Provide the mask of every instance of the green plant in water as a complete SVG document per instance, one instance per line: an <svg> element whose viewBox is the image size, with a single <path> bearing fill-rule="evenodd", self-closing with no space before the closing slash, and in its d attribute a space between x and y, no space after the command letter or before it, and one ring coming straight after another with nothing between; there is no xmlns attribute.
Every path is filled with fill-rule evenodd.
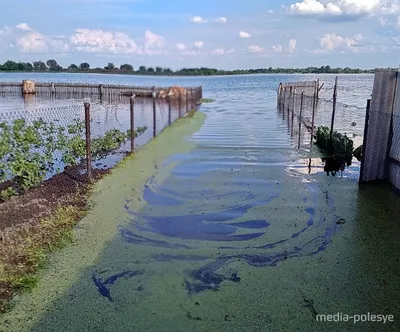
<svg viewBox="0 0 400 332"><path fill-rule="evenodd" d="M316 144L321 152L325 156L322 158L325 163L325 170L329 176L329 172L334 176L339 170L344 171L345 165L350 166L352 162L354 146L353 145L353 141L346 136L348 135L343 135L335 131L333 131L331 140L330 130L328 127L320 126L317 130L315 137L316 141Z"/></svg>
<svg viewBox="0 0 400 332"><path fill-rule="evenodd" d="M363 145L360 146L354 150L353 154L355 158L359 161L361 161L363 152Z"/></svg>
<svg viewBox="0 0 400 332"><path fill-rule="evenodd" d="M202 98L200 99L200 103L211 103L215 101L214 99Z"/></svg>

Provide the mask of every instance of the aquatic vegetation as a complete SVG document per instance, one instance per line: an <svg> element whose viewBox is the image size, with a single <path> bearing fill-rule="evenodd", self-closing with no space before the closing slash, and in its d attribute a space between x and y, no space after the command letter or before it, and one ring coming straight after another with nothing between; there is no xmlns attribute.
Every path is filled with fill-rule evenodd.
<svg viewBox="0 0 400 332"><path fill-rule="evenodd" d="M360 145L359 147L354 150L353 154L355 158L359 161L361 161L363 153L363 145Z"/></svg>
<svg viewBox="0 0 400 332"><path fill-rule="evenodd" d="M205 98L201 98L199 102L202 103L211 103L215 101L214 99Z"/></svg>
<svg viewBox="0 0 400 332"><path fill-rule="evenodd" d="M264 219L243 219L252 208L265 207L265 211L271 210L271 203L285 194L274 181L265 181L260 188L260 192L248 192L244 190L228 191L208 188L204 190L200 188L190 189L184 192L176 191L168 183L158 184L153 177L149 178L143 189L143 197L149 207L140 211L133 210L127 200L125 208L132 221L130 225L120 228L121 238L128 243L135 245L173 249L169 255L162 251L151 257L158 262L184 261L198 265L184 271L184 281L183 285L190 296L205 291L218 291L224 282L240 283L242 277L236 269L238 260L255 267L272 267L290 258L313 255L325 250L331 241L331 237L340 229L341 224L336 221L341 219L336 214L333 198L327 192L323 192L323 200L327 206L324 208L320 203L321 192L319 186L314 183L306 183L302 203L303 221L296 221L296 228L288 227L287 234L282 233L281 238L272 241L268 235L270 228L278 223L282 224L281 220L271 220L267 214ZM205 242L209 246L215 246L219 253L217 258L199 254L198 249L204 247ZM208 207L206 201L215 199L227 200L236 204L225 206ZM221 247L221 243L233 245ZM172 174L180 173L176 168Z"/></svg>
<svg viewBox="0 0 400 332"><path fill-rule="evenodd" d="M324 171L328 174L335 175L339 171L344 171L346 165L351 167L352 161L354 148L353 141L346 136L348 135L343 135L334 130L331 137L330 128L323 126L318 126L317 132L315 136L316 144L324 157L322 159L325 163Z"/></svg>

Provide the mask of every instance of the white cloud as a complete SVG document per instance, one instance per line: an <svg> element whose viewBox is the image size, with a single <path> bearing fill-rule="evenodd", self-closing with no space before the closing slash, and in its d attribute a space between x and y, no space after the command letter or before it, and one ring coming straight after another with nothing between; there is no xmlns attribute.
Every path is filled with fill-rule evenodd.
<svg viewBox="0 0 400 332"><path fill-rule="evenodd" d="M198 41L194 43L194 47L198 48L199 49L203 47L204 46L204 42L202 41Z"/></svg>
<svg viewBox="0 0 400 332"><path fill-rule="evenodd" d="M165 42L165 38L152 32L146 29L144 39L145 39L144 46L138 48L138 53L141 54L145 54L150 55L159 54L164 52Z"/></svg>
<svg viewBox="0 0 400 332"><path fill-rule="evenodd" d="M140 47L130 36L125 33L119 32L112 32L103 30L77 29L75 33L69 38L69 43L71 48L79 52L104 54L108 53L115 54L140 54L151 55L163 53L165 45L165 39L161 36L154 33L146 29L144 36L143 43Z"/></svg>
<svg viewBox="0 0 400 332"><path fill-rule="evenodd" d="M195 24L200 24L207 23L207 20L205 20L200 16L195 16L191 18L190 21Z"/></svg>
<svg viewBox="0 0 400 332"><path fill-rule="evenodd" d="M210 54L213 55L226 55L230 54L234 52L234 49L233 48L225 50L226 49L221 48L217 48L217 49L212 50Z"/></svg>
<svg viewBox="0 0 400 332"><path fill-rule="evenodd" d="M220 17L216 19L213 21L216 23L224 24L227 23L227 18L225 17Z"/></svg>
<svg viewBox="0 0 400 332"><path fill-rule="evenodd" d="M400 4L398 0L304 0L290 5L289 12L293 14L306 15L340 16L379 15L387 15L400 13Z"/></svg>
<svg viewBox="0 0 400 332"><path fill-rule="evenodd" d="M293 53L296 47L297 43L296 39L291 39L289 42L288 51L289 53Z"/></svg>
<svg viewBox="0 0 400 332"><path fill-rule="evenodd" d="M271 9L266 12L269 14L273 14L274 12L275 11Z"/></svg>
<svg viewBox="0 0 400 332"><path fill-rule="evenodd" d="M39 33L35 32L32 32L28 34L17 39L17 44L20 48L22 52L27 53L44 52L48 51L48 47L45 39L44 36Z"/></svg>
<svg viewBox="0 0 400 332"><path fill-rule="evenodd" d="M176 50L182 55L188 55L193 56L198 55L203 53L200 53L200 49L202 49L204 45L204 42L202 41L197 41L192 44L193 45L187 46L186 44L182 43L180 43L176 44Z"/></svg>
<svg viewBox="0 0 400 332"><path fill-rule="evenodd" d="M274 54L289 53L293 53L296 47L297 43L296 39L291 39L288 44L288 47L286 48L279 44L278 45L274 45L269 48L267 48L257 45L250 45L248 48L248 52L256 54Z"/></svg>
<svg viewBox="0 0 400 332"><path fill-rule="evenodd" d="M29 27L27 23L21 23L16 26L18 30L19 29L25 31L34 31L33 29Z"/></svg>
<svg viewBox="0 0 400 332"><path fill-rule="evenodd" d="M268 53L283 53L283 46L281 45L275 45L277 46L272 46Z"/></svg>
<svg viewBox="0 0 400 332"><path fill-rule="evenodd" d="M176 45L176 50L178 50L179 54L187 56L188 55L193 56L197 55L197 51L192 48L187 46L183 43L179 43L177 44Z"/></svg>
<svg viewBox="0 0 400 332"><path fill-rule="evenodd" d="M343 54L349 53L356 54L369 52L368 53L376 52L378 46L380 46L373 42L368 44L363 43L364 38L361 34L357 34L351 37L344 37L339 35L326 33L319 41L321 47L314 50L307 51L314 54L321 54L334 53L332 52Z"/></svg>
<svg viewBox="0 0 400 332"><path fill-rule="evenodd" d="M72 47L78 52L97 53L132 54L137 52L138 48L134 40L130 38L127 34L119 32L114 33L109 31L84 29L77 29L75 33L70 37L69 41Z"/></svg>
<svg viewBox="0 0 400 332"><path fill-rule="evenodd" d="M265 53L265 48L258 45L249 45L248 47L248 51L251 53Z"/></svg>
<svg viewBox="0 0 400 332"><path fill-rule="evenodd" d="M179 51L185 51L186 49L186 45L182 43L178 43L177 45L176 43L176 49Z"/></svg>
<svg viewBox="0 0 400 332"><path fill-rule="evenodd" d="M362 35L358 34L353 37L349 37L347 38L334 34L325 34L320 40L320 45L323 50L330 51L331 51L339 49L345 50L343 49L351 49L355 47L363 38Z"/></svg>
<svg viewBox="0 0 400 332"><path fill-rule="evenodd" d="M250 33L242 31L239 32L239 37L242 38L249 38L251 37Z"/></svg>
<svg viewBox="0 0 400 332"><path fill-rule="evenodd" d="M21 23L16 26L17 30L21 30L22 34L16 39L16 43L20 49L24 53L36 53L45 52L49 50L48 44L45 36L42 34L29 27L27 23Z"/></svg>

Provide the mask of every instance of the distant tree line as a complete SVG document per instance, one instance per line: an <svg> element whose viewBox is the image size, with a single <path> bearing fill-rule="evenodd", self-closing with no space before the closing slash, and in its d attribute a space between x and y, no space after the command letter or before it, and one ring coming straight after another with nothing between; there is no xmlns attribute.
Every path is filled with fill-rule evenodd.
<svg viewBox="0 0 400 332"><path fill-rule="evenodd" d="M78 65L72 64L65 68L59 65L56 60L51 59L45 62L41 61L35 61L31 63L7 61L0 66L0 71L7 72L57 72L86 73L102 73L125 74L150 75L183 76L198 76L221 75L265 74L320 74L331 73L335 74L366 73L374 73L377 69L371 69L365 70L357 68L333 68L329 66L298 68L266 68L252 69L230 70L220 70L213 68L208 68L204 67L198 68L184 68L174 71L169 68L140 66L135 70L133 66L129 64L122 64L119 68L112 63L108 63L104 68L92 68L89 63L85 62Z"/></svg>

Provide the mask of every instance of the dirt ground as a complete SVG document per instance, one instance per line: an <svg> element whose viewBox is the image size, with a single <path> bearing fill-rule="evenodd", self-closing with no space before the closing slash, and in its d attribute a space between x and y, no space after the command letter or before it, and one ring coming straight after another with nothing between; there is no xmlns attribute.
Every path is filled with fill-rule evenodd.
<svg viewBox="0 0 400 332"><path fill-rule="evenodd" d="M90 183L85 175L80 174L78 167L66 169L64 172L54 176L39 186L30 190L23 195L15 197L0 204L0 242L5 242L5 236L19 238L22 229L37 225L45 218L50 216L61 206L67 206L77 208L83 210L86 208L86 201L87 193L90 188ZM15 291L10 283L0 279L0 312L4 310L7 302L14 294ZM93 169L93 180L98 180L110 171L101 169ZM14 265L19 264L16 256ZM7 258L7 253L3 253L2 256ZM2 268L0 259L0 273Z"/></svg>

